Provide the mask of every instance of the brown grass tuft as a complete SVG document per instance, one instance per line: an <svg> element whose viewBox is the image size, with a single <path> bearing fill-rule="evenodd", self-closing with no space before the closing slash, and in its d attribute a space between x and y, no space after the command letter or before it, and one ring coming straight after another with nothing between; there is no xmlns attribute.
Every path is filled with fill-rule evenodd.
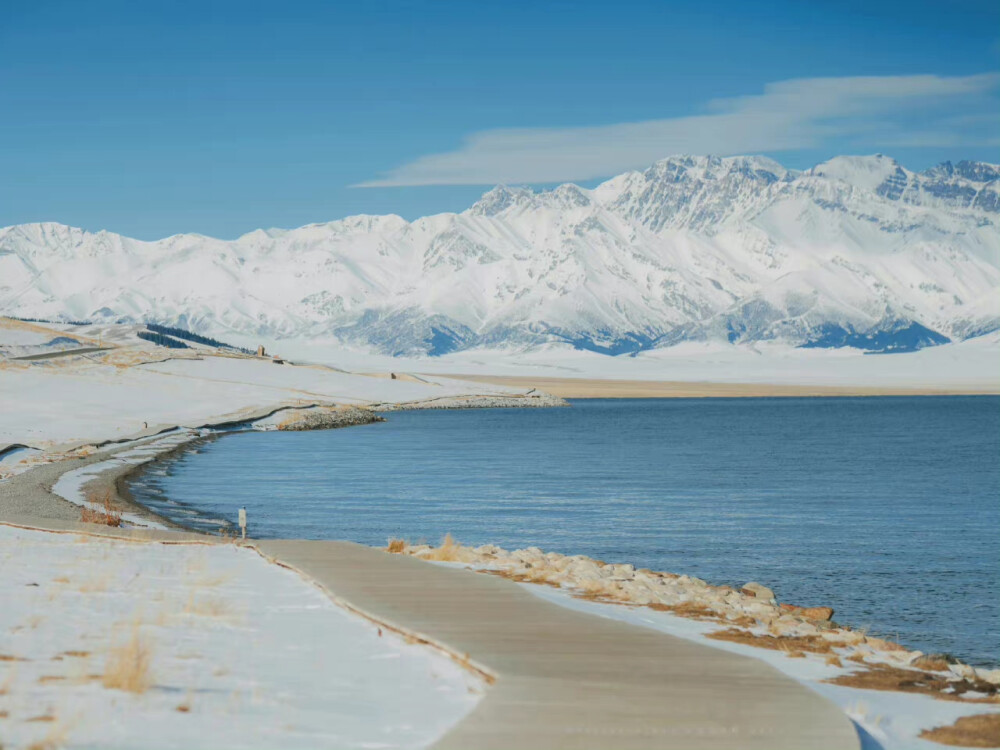
<svg viewBox="0 0 1000 750"><path fill-rule="evenodd" d="M675 605L671 605L655 602L647 605L651 610L669 612L676 615L692 619L701 619L720 620L718 613L706 606L702 604L694 602L682 602Z"/></svg>
<svg viewBox="0 0 1000 750"><path fill-rule="evenodd" d="M44 738L27 746L25 750L57 750L65 745L67 730L62 724L52 723ZM50 720L54 722L54 718Z"/></svg>
<svg viewBox="0 0 1000 750"><path fill-rule="evenodd" d="M757 647L783 651L791 656L800 652L805 652L821 654L828 654L832 652L831 644L818 636L786 636L758 635L747 631L734 628L710 633L705 637L720 640L744 644Z"/></svg>
<svg viewBox="0 0 1000 750"><path fill-rule="evenodd" d="M211 617L226 617L231 614L228 603L225 600L214 598L210 596L196 596L193 591L189 596L188 600L183 610L184 614Z"/></svg>
<svg viewBox="0 0 1000 750"><path fill-rule="evenodd" d="M546 571L540 570L534 571L530 568L524 572L520 573L502 569L481 569L476 572L478 572L505 578L520 583L533 583L545 585L557 588L561 587L559 582L551 577L551 573Z"/></svg>
<svg viewBox="0 0 1000 750"><path fill-rule="evenodd" d="M457 561L461 546L455 541L450 533L447 533L439 547L430 551L423 559L434 561L443 561L452 562Z"/></svg>
<svg viewBox="0 0 1000 750"><path fill-rule="evenodd" d="M925 670L934 671L949 671L950 664L945 659L938 656L931 656L925 655L918 658L911 663L913 667Z"/></svg>
<svg viewBox="0 0 1000 750"><path fill-rule="evenodd" d="M998 704L998 687L982 680L973 681L966 679L950 680L942 675L891 666L883 664L869 664L868 669L834 677L825 681L826 683L864 689L905 692L927 695L941 699L977 703ZM967 697L963 694L970 692L984 693L986 697Z"/></svg>
<svg viewBox="0 0 1000 750"><path fill-rule="evenodd" d="M573 597L584 600L622 604L621 596L616 583L610 580L596 578L594 579L585 579L576 583Z"/></svg>
<svg viewBox="0 0 1000 750"><path fill-rule="evenodd" d="M954 746L980 748L993 748L1000 747L1000 714L982 714L958 718L953 725L938 727L921 732L920 737L937 743Z"/></svg>
<svg viewBox="0 0 1000 750"><path fill-rule="evenodd" d="M109 654L102 681L105 688L116 689L136 693L144 693L151 684L150 664L151 660L151 648L141 637L138 624L136 623L127 642L112 649Z"/></svg>
<svg viewBox="0 0 1000 750"><path fill-rule="evenodd" d="M408 546L408 544L405 540L396 538L389 538L387 546L387 552L395 554L400 554L404 552Z"/></svg>
<svg viewBox="0 0 1000 750"><path fill-rule="evenodd" d="M825 660L825 664L830 666L839 667L843 666L842 662L839 657L835 654L830 654Z"/></svg>
<svg viewBox="0 0 1000 750"><path fill-rule="evenodd" d="M87 499L91 503L101 507L97 509L86 507L81 508L81 522L105 525L111 527L120 527L122 523L122 514L113 508L110 489L102 493L89 495Z"/></svg>

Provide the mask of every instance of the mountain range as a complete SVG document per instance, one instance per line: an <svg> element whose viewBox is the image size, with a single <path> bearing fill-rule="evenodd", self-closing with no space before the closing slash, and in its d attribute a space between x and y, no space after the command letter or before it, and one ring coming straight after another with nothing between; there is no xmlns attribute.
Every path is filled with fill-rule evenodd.
<svg viewBox="0 0 1000 750"><path fill-rule="evenodd" d="M404 356L436 355L474 347L526 349L555 342L612 355L698 340L742 343L772 341L803 347L852 347L877 352L906 351L980 336L1000 329L1000 165L963 161L914 173L887 156L837 157L806 171L794 171L764 157L676 156L586 189L570 184L542 192L499 186L462 213L445 213L407 221L398 216L356 216L291 230L259 229L232 241L185 233L149 243L105 231L93 233L55 223L23 224L0 229L0 314L54 320L154 322L221 337L230 332L273 339L330 337L380 353Z"/></svg>

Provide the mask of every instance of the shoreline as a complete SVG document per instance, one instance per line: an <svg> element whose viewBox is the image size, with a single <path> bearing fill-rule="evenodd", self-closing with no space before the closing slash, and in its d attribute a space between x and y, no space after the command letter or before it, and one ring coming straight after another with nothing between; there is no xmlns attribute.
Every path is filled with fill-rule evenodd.
<svg viewBox="0 0 1000 750"><path fill-rule="evenodd" d="M220 533L212 533L159 514L135 499L128 487L129 481L156 467L163 460L168 460L203 443L216 440L231 432L245 432L254 430L233 430L198 436L158 454L150 460L131 466L108 470L91 482L98 491L112 490L115 494L115 499L130 508L148 514L178 530L215 537L225 536L221 529L232 531L234 527L229 523L220 527ZM908 653L911 660L923 656L924 652L890 641L874 639L878 643L886 642L888 650ZM547 584L551 582L521 568L511 576L515 581ZM990 679L1000 686L1000 658L996 663L971 665L976 669L995 673ZM665 571L645 571L662 577L692 579L699 588L705 582L696 577ZM433 548L425 544L412 547L409 553L421 557L425 554L433 552ZM570 558L591 560L585 556L568 553L549 552L543 554L547 557ZM522 550L508 551L488 543L485 547L492 548L512 559L521 561L517 556ZM634 568L628 561L615 561L608 564L616 570ZM733 591L732 586L707 583L712 590ZM831 620L831 625L854 632L853 625L839 625ZM806 607L796 606L798 610L824 609L824 607L811 605ZM631 603L627 596L622 602L612 595L611 600L618 604ZM954 665L966 665L963 661L953 657ZM821 620L820 627L825 631L829 629ZM600 566L606 565L601 561L594 561ZM789 609L789 613L799 617L793 610ZM769 584L764 581L765 590Z"/></svg>
<svg viewBox="0 0 1000 750"><path fill-rule="evenodd" d="M166 461L210 441L218 440L230 432L237 433L258 431L250 428L242 430L227 430L196 436L157 455L149 460L134 465L106 471L91 482L97 491L112 490L116 501L120 501L127 508L148 514L178 530L216 537L223 536L222 529L231 531L235 528L230 521L220 527L220 533L214 533L192 526L185 525L182 521L162 515L136 500L129 489L129 482ZM1000 657L996 662L972 665L977 669L984 669L996 672L995 681L1000 685ZM657 575L688 578L686 574L669 571L656 571ZM902 650L923 656L923 652L905 645L892 642ZM549 552L549 556L584 558L585 556L571 553ZM628 561L617 560L610 564L619 567L632 567ZM710 588L724 590L732 588L728 584L718 585L709 583ZM426 551L434 549L425 544L414 547ZM521 570L518 574L524 580L530 580L532 576L525 577L526 571ZM955 656L953 664L967 664ZM849 624L844 626L849 632L855 627ZM816 609L811 605L797 609ZM403 411L408 409L402 407L390 411ZM522 550L515 550L508 553L514 555ZM447 408L476 408L464 406ZM502 554L508 551L497 548ZM495 547L491 543L485 547ZM765 588L770 584L764 581ZM695 581L702 580L692 576ZM602 565L603 561L595 561ZM425 409L435 407L421 407Z"/></svg>

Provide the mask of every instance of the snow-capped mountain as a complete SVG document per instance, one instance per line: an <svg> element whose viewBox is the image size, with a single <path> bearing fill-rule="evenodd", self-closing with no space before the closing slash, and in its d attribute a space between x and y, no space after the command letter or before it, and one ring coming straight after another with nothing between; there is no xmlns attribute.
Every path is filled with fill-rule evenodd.
<svg viewBox="0 0 1000 750"><path fill-rule="evenodd" d="M361 216L289 230L257 230L232 241L184 234L149 243L102 231L95 234L57 224L29 224L0 229L0 314L51 319L118 319L154 321L220 336L232 331L271 338L329 336L393 355L437 354L470 347L527 347L556 341L613 355L690 340L779 341L799 346L849 346L878 351L906 350L978 336L1000 329L1000 166L975 162L946 163L916 174L886 156L836 158L801 173L760 157L671 157L643 171L622 174L590 190L567 184L546 192L496 187L463 213L434 215L408 222L397 216Z"/></svg>

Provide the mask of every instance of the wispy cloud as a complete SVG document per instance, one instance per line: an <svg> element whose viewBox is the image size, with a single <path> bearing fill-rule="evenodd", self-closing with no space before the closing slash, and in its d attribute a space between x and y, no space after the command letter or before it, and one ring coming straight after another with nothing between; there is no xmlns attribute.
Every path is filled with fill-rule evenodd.
<svg viewBox="0 0 1000 750"><path fill-rule="evenodd" d="M870 146L989 144L995 131L973 118L956 117L959 103L995 93L1000 86L1000 74L990 73L963 77L944 77L935 75L796 79L768 84L760 94L709 101L701 115L591 127L494 129L473 133L454 151L422 156L358 187L516 183L543 183L603 177L642 167L669 154L691 153L724 155L784 151L816 147L837 138L855 139Z"/></svg>

